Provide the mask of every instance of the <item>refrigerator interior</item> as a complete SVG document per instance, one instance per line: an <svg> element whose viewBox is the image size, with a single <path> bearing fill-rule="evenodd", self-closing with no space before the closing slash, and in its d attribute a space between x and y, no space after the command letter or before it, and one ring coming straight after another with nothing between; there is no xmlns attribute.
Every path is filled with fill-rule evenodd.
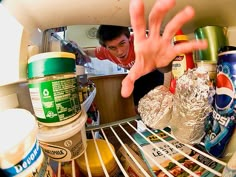
<svg viewBox="0 0 236 177"><path fill-rule="evenodd" d="M130 26L129 13L128 11L129 1L125 0L101 0L97 1L93 0L70 0L66 1L60 0L55 1L37 0L32 1L24 0L19 1L15 0L3 0L0 5L0 19L1 23L0 36L1 40L0 45L1 50L0 54L2 63L0 66L0 111L5 109L18 107L26 109L33 113L27 85L27 75L28 45L36 45L42 47L42 37L44 30L56 27L81 24L88 25L110 24L125 25ZM174 14L188 4L194 7L196 12L195 18L190 22L186 24L183 28L184 33L191 35L197 27L208 25L216 25L228 27L227 35L229 40L229 45L236 45L236 27L235 14L236 0L227 0L223 1L219 0L212 1L198 0L189 1L185 0L177 0L175 8L168 13L163 23L162 30L167 22L172 18ZM140 124L140 118L137 116L120 121L94 127L87 128L87 132L91 133L93 137L98 130L107 142L112 142L118 146L123 146L125 150L144 175L145 176L150 176L137 161L134 157L124 145L129 142L133 142L139 149L143 149L141 147L130 134L136 133L141 135L141 131L136 128L136 124ZM193 161L216 176L222 176L221 172L217 171L193 159L187 154L181 151L160 137L158 137L161 141L177 151L187 158ZM185 145L189 148L210 159L215 162L225 166L226 162L222 161L203 152L190 145ZM197 175L167 154L163 150L159 149L171 161L188 173L193 176ZM145 0L146 14L146 18L148 18L148 14L155 0ZM128 176L116 154L113 153L116 162L124 176ZM172 175L168 172L154 160L150 160L170 177ZM94 98L96 91L88 100L88 106ZM72 162L72 173L75 177L74 159ZM167 130L159 130L162 132L174 138ZM103 163L103 168L105 176L109 176ZM158 149L156 145L150 142L153 147ZM143 154L149 156L149 153L143 151ZM88 167L88 176L92 176ZM61 162L57 167L60 172ZM145 129L152 134L151 129Z"/></svg>

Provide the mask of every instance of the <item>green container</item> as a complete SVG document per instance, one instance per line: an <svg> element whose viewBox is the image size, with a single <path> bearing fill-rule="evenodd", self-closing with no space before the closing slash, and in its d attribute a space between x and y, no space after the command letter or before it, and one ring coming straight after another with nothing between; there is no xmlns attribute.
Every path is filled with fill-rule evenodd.
<svg viewBox="0 0 236 177"><path fill-rule="evenodd" d="M35 115L39 123L48 126L60 126L71 122L78 118L78 116L81 112L81 108L79 100L78 87L77 80L75 72L76 67L75 62L75 55L71 53L65 52L48 52L35 55L30 58L28 62L28 84L31 100Z"/></svg>
<svg viewBox="0 0 236 177"><path fill-rule="evenodd" d="M204 61L210 62L217 63L218 57L218 52L221 47L228 45L227 33L227 29L226 27L216 26L206 26L198 28L194 31L195 37L197 40L201 39L207 39L208 43L208 48L204 50L199 50L195 52L195 58L194 56L195 62Z"/></svg>

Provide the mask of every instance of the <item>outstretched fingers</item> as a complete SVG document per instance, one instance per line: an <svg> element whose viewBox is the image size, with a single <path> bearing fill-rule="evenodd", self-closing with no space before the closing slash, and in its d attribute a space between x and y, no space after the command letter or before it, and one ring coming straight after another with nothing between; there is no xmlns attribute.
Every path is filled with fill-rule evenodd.
<svg viewBox="0 0 236 177"><path fill-rule="evenodd" d="M134 87L134 82L135 82L132 77L131 75L130 77L130 72L122 81L121 93L122 97L126 98L130 96L133 91Z"/></svg>
<svg viewBox="0 0 236 177"><path fill-rule="evenodd" d="M137 41L141 41L146 38L146 24L144 12L144 5L142 0L131 0L130 3L129 11L130 15L131 25L132 26L136 42Z"/></svg>
<svg viewBox="0 0 236 177"><path fill-rule="evenodd" d="M189 41L185 43L181 43L174 46L174 51L173 55L176 55L184 53L189 53L193 51L206 49L208 45L207 42L207 40L192 40L190 41Z"/></svg>
<svg viewBox="0 0 236 177"><path fill-rule="evenodd" d="M188 6L176 14L166 26L163 34L163 38L167 40L171 40L178 30L181 29L182 26L189 21L194 17L195 13L193 8L189 6Z"/></svg>
<svg viewBox="0 0 236 177"><path fill-rule="evenodd" d="M152 36L160 36L160 30L162 23L163 20L168 11L174 7L175 5L175 0L157 0L152 9L149 16L149 34Z"/></svg>

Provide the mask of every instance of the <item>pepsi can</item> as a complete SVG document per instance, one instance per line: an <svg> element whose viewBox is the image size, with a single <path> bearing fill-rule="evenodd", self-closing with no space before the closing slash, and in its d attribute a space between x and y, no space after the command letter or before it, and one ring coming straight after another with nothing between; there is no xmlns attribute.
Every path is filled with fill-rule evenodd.
<svg viewBox="0 0 236 177"><path fill-rule="evenodd" d="M216 83L215 96L213 103L213 110L208 119L207 131L204 142L206 150L214 156L219 157L223 157L225 149L230 140L235 128L236 104L236 51L229 51L223 52L218 54L217 69Z"/></svg>

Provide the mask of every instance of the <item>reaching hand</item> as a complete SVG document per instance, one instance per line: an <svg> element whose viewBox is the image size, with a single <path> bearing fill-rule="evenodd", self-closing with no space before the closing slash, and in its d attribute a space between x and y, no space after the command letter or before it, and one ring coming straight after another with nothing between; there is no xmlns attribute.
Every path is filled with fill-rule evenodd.
<svg viewBox="0 0 236 177"><path fill-rule="evenodd" d="M156 0L156 1L149 15L149 33L146 37L146 24L144 14L144 5L142 0L130 0L130 12L131 24L133 29L134 35L134 45L136 58L135 63L126 77L122 82L121 96L126 97L130 96L133 90L134 86L134 82L140 77L154 70L154 69L167 66L178 54L191 52L200 49L204 49L208 46L206 41L198 41L194 40L183 43L176 45L172 45L171 41L175 34L183 25L194 17L194 11L192 7L188 6L175 15L166 26L162 36L160 34L160 30L162 21L169 10L175 6L175 0Z"/></svg>

